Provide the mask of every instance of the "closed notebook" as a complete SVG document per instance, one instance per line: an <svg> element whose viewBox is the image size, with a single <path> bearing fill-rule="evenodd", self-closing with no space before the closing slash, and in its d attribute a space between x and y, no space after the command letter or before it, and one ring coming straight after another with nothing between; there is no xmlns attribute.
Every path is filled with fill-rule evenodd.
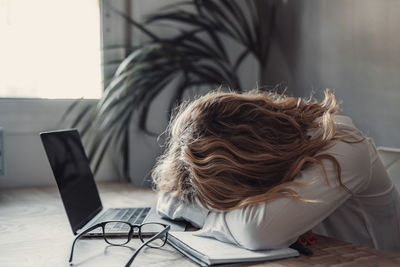
<svg viewBox="0 0 400 267"><path fill-rule="evenodd" d="M250 262L255 262L273 260L299 256L299 254L296 250L289 248L278 249L257 251L253 251L241 248L233 244L225 243L212 238L196 236L196 232L170 232L168 238L168 242L175 248L183 254L195 262L203 266Z"/></svg>

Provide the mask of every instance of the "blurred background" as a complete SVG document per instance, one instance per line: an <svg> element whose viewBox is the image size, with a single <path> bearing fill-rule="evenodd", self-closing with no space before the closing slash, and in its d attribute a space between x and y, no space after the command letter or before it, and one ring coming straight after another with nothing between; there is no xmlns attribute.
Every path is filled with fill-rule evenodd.
<svg viewBox="0 0 400 267"><path fill-rule="evenodd" d="M293 96L321 99L323 90L330 88L341 103L342 113L351 117L356 125L379 146L400 148L400 120L398 104L400 100L400 39L397 34L397 27L400 23L400 2L393 0L256 0L236 1L210 0L181 2L177 0L68 0L0 0L0 128L0 187L13 187L54 184L54 180L38 135L40 131L76 127L81 132L98 181L124 180L142 186L150 186L150 172L156 157L161 152L162 133L166 127L171 109L181 101L217 88L222 85L238 91L246 91L260 86L268 90L277 90Z"/></svg>

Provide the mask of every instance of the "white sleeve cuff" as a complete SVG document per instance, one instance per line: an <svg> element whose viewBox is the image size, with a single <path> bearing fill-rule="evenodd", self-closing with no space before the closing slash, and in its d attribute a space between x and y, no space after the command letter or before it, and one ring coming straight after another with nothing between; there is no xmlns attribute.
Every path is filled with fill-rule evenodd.
<svg viewBox="0 0 400 267"><path fill-rule="evenodd" d="M170 194L159 193L158 198L156 210L157 210L158 214L164 217L175 220L184 220L190 222L194 226L200 228L204 225L205 220L209 212L208 210L203 207L198 203L192 202L194 203L185 203L178 198Z"/></svg>

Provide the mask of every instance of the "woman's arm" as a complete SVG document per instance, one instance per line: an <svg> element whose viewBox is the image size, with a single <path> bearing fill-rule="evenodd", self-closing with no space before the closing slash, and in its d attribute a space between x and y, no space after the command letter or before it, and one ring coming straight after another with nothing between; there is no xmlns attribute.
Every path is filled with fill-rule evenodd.
<svg viewBox="0 0 400 267"><path fill-rule="evenodd" d="M158 213L162 216L170 219L179 220L184 220L190 222L193 226L201 228L203 225L209 211L196 202L190 203L186 203L182 201L177 197L170 194L159 193L158 197L157 206L156 208Z"/></svg>
<svg viewBox="0 0 400 267"><path fill-rule="evenodd" d="M318 203L307 203L297 199L283 198L267 203L249 206L226 213L211 212L206 219L201 235L215 237L219 240L233 242L240 246L253 250L286 247L297 240L299 236L317 225L352 196L342 188L338 182L334 164L329 160L323 160L330 185L326 183L319 166L311 166L299 174L295 181L302 183L312 183L303 187L292 187L301 197L311 200L318 200ZM340 142L325 152L335 157L341 166L342 182L354 193L362 191L368 184L370 176L370 161L367 140L360 143L352 144Z"/></svg>

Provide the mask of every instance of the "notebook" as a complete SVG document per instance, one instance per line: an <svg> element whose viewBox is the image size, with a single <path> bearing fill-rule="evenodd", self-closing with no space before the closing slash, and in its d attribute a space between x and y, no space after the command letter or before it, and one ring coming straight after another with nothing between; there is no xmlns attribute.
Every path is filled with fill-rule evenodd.
<svg viewBox="0 0 400 267"><path fill-rule="evenodd" d="M152 207L127 208L118 208L104 209L98 191L80 136L76 129L62 130L39 133L57 184L72 230L75 235L80 233L91 226L101 221L116 220L128 221L134 224L138 224L146 222L157 222L169 224L174 231L184 231L186 226L186 222L168 220L160 217ZM109 233L111 235L119 235L121 231L117 229ZM92 231L88 235L101 235L101 232Z"/></svg>
<svg viewBox="0 0 400 267"><path fill-rule="evenodd" d="M212 238L207 237L197 236L195 232L170 232L168 236L168 243L169 243L184 255L193 261L202 266L253 262L267 261L299 256L299 252L290 248L285 248L269 250L252 251L237 246L233 244L222 242Z"/></svg>

